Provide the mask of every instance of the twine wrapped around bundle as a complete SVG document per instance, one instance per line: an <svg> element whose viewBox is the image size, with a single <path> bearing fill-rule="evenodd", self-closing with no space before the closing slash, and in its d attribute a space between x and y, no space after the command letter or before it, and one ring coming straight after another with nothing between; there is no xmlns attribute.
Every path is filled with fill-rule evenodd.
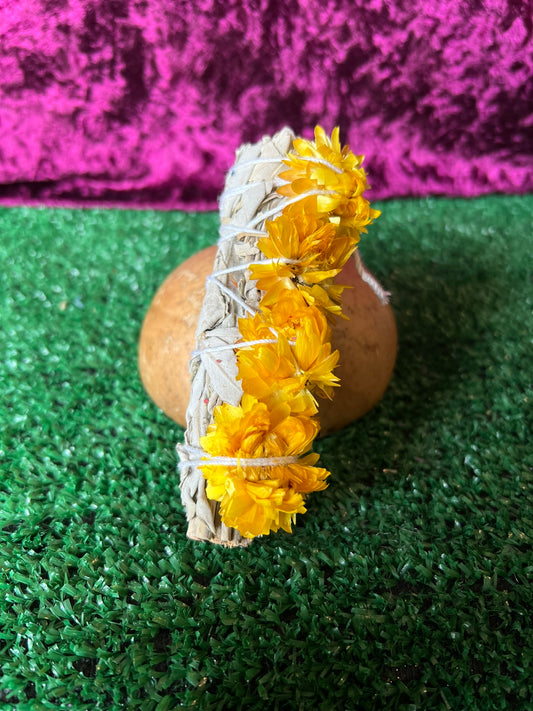
<svg viewBox="0 0 533 711"><path fill-rule="evenodd" d="M196 349L189 363L192 380L190 401L186 416L187 427L184 444L177 447L181 463L181 494L187 517L189 538L232 546L246 546L252 539L245 538L235 529L227 527L220 519L219 504L207 498L205 489L206 483L198 463L202 453L200 442L213 418L214 408L224 402L238 406L242 396L242 388L236 378L237 368L234 347L240 336L237 324L238 319L257 308L261 296L254 283L248 279L246 267L240 270L236 267L265 260L256 245L258 233L262 232L265 220L275 215L283 199L277 192L276 177L284 167L282 161L291 148L294 135L287 127L271 138L267 137L257 144L243 146L238 150L235 164L227 175L225 189L220 199L220 238L212 276L207 279L205 296L199 318L196 334Z"/></svg>

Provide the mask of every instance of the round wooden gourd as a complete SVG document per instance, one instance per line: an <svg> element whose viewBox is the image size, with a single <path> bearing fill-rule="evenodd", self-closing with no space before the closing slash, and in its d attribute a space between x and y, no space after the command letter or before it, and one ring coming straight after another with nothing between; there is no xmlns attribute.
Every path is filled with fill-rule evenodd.
<svg viewBox="0 0 533 711"><path fill-rule="evenodd" d="M348 321L337 319L333 328L332 346L340 351L340 363L334 373L340 377L340 384L331 400L319 399L319 416L322 435L338 430L366 413L376 405L382 397L391 378L397 351L397 332L394 316L390 305L384 305L368 284L363 281L351 258L337 277L337 283L352 286L343 292L343 312L349 317ZM214 246L196 253L174 270L165 280L155 295L144 320L140 336L138 360L141 379L149 396L168 416L180 425L185 426L185 416L190 394L189 356L195 345L195 331L204 295L206 277L211 273L216 250Z"/></svg>

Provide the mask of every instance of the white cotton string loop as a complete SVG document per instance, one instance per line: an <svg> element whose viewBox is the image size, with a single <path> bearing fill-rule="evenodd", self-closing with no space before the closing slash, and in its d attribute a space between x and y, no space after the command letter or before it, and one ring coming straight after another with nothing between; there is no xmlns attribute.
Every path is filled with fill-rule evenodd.
<svg viewBox="0 0 533 711"><path fill-rule="evenodd" d="M237 236L255 234L265 237L267 233L259 230L254 230L255 226L261 222L271 217L279 215L285 207L303 200L308 197L317 196L337 195L339 191L317 190L308 191L292 198L283 200L274 208L258 215L244 226L235 225L230 223L222 226L219 231L220 236L218 242L219 243Z"/></svg>
<svg viewBox="0 0 533 711"><path fill-rule="evenodd" d="M306 161L312 163L323 165L338 174L343 174L344 171L331 163L327 160L316 157L308 156L304 156L296 155L297 159Z"/></svg>
<svg viewBox="0 0 533 711"><path fill-rule="evenodd" d="M255 225L273 216L278 214L288 206L296 203L308 197L317 196L325 196L338 194L338 191L320 190L311 190L289 199L285 200L274 208L258 215L247 224L247 227L255 227Z"/></svg>
<svg viewBox="0 0 533 711"><path fill-rule="evenodd" d="M249 268L258 262L249 262L245 264L235 265L231 267L213 272L212 271L211 277L218 277L224 275L233 273L239 271L243 271Z"/></svg>
<svg viewBox="0 0 533 711"><path fill-rule="evenodd" d="M285 258L274 258L258 262L256 261L234 266L221 270L217 270L207 277L206 282L210 281L216 284L219 289L230 297L248 313L253 316L258 312L258 309L253 309L231 289L219 281L218 277L240 271L246 270L255 265L274 264L280 263L292 265L300 263L300 260ZM198 353L194 350L193 355Z"/></svg>
<svg viewBox="0 0 533 711"><path fill-rule="evenodd" d="M267 236L268 233L266 231L254 230L249 230L244 227L240 227L235 225L226 225L227 230L218 238L217 244L221 245L220 244L235 237L257 236L259 237L263 236Z"/></svg>
<svg viewBox="0 0 533 711"><path fill-rule="evenodd" d="M180 470L190 467L215 466L257 468L285 466L297 463L299 458L296 456L272 457L251 458L237 457L211 457L207 456L200 459L188 460L180 462L178 466Z"/></svg>
<svg viewBox="0 0 533 711"><path fill-rule="evenodd" d="M207 281L215 282L220 291L226 294L231 298L238 304L248 313L253 316L257 313L257 309L252 308L242 299L234 292L223 284L217 279L213 275L207 276Z"/></svg>
<svg viewBox="0 0 533 711"><path fill-rule="evenodd" d="M259 237L267 235L267 232L262 230L254 229L248 226L240 227L231 224L222 225L219 229L220 240L228 239L236 234L244 236L255 236ZM238 232L235 231L238 229Z"/></svg>
<svg viewBox="0 0 533 711"><path fill-rule="evenodd" d="M367 283L379 299L382 305L387 305L389 302L390 292L385 291L376 279L367 270L362 270L361 277L364 282Z"/></svg>
<svg viewBox="0 0 533 711"><path fill-rule="evenodd" d="M231 176L235 175L236 172L245 168L252 168L257 165L274 164L280 164L280 158L257 158L254 159L237 163L230 169L229 174Z"/></svg>
<svg viewBox="0 0 533 711"><path fill-rule="evenodd" d="M365 283L368 284L383 305L387 305L389 302L390 292L386 291L373 276L372 274L368 272L364 266L359 253L357 249L354 255L354 259L357 272Z"/></svg>
<svg viewBox="0 0 533 711"><path fill-rule="evenodd" d="M214 272L209 276L216 277L235 272L245 270L258 265L281 264L295 265L301 263L301 259L279 258L274 258L265 260L249 262L245 264L238 265Z"/></svg>
<svg viewBox="0 0 533 711"><path fill-rule="evenodd" d="M237 342L233 344L224 344L219 346L207 347L192 351L190 357L201 356L205 353L214 353L228 350L232 350L266 344L273 344L278 342L278 338L274 339L261 339Z"/></svg>
<svg viewBox="0 0 533 711"><path fill-rule="evenodd" d="M223 192L220 199L222 201L229 198L240 195L244 194L251 188L248 186L257 184L264 181L258 181L254 183L252 182L243 185L239 185L232 188L226 188Z"/></svg>
<svg viewBox="0 0 533 711"><path fill-rule="evenodd" d="M279 339L277 337L272 339L261 339L237 342L233 344L223 344L219 346L206 347L192 351L190 357L192 358L197 356L201 356L206 353L215 353L229 350L233 350L251 347L258 345L271 344L277 343ZM287 341L289 346L295 346L296 342L296 338L291 338ZM276 335L274 328L270 327L270 330Z"/></svg>
<svg viewBox="0 0 533 711"><path fill-rule="evenodd" d="M205 455L205 451L200 447L193 446L185 443L181 444L178 443L175 448L190 455L195 455L196 457L200 457Z"/></svg>
<svg viewBox="0 0 533 711"><path fill-rule="evenodd" d="M291 455L278 457L247 458L243 457L210 457L207 452L200 447L196 447L185 444L179 445L180 450L197 458L183 461L179 465L180 469L189 466L197 467L202 465L213 466L217 465L224 466L239 466L254 467L277 466L284 466L298 462L299 457L295 455Z"/></svg>
<svg viewBox="0 0 533 711"><path fill-rule="evenodd" d="M244 161L233 166L230 171L230 175L234 175L239 170L245 168L251 168L257 165L263 164L276 163L280 162L278 158L259 158L254 160ZM344 170L334 165L327 160L311 156L302 156L296 153L295 158L298 160L303 160L309 162L323 165L338 174L342 174ZM281 161L286 165L285 161Z"/></svg>
<svg viewBox="0 0 533 711"><path fill-rule="evenodd" d="M250 181L244 185L240 185L230 188L225 188L220 197L220 202L244 194L253 187L261 184L268 185L268 189L269 187L277 188L288 183L286 181L279 179L275 179L268 182L267 184L264 180Z"/></svg>

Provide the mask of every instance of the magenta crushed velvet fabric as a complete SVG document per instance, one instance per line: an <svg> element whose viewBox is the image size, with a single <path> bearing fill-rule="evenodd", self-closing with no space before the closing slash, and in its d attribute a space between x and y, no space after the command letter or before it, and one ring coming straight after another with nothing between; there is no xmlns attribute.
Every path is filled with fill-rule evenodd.
<svg viewBox="0 0 533 711"><path fill-rule="evenodd" d="M533 188L533 0L474 0L451 2L440 0L335 0L93 0L15 0L0 4L0 202L138 205L171 208L213 208L237 146L288 125L308 137L317 121L329 131L336 124L355 152L365 154L373 198L433 194L470 196L493 192L523 193Z"/></svg>

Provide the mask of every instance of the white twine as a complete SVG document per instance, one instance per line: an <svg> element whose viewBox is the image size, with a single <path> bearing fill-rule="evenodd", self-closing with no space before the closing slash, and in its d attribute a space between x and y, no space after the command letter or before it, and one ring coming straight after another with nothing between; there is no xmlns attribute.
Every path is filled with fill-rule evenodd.
<svg viewBox="0 0 533 711"><path fill-rule="evenodd" d="M250 458L228 457L206 457L200 459L183 461L178 464L180 470L190 467L200 468L203 466L216 466L235 467L258 468L284 466L297 463L299 458L296 456L274 457Z"/></svg>
<svg viewBox="0 0 533 711"><path fill-rule="evenodd" d="M223 284L217 279L213 275L209 275L206 280L208 282L210 281L216 283L217 287L223 292L229 296L238 304L248 313L253 316L259 310L251 307L233 291Z"/></svg>
<svg viewBox="0 0 533 711"><path fill-rule="evenodd" d="M218 346L207 347L198 349L191 352L191 357L201 356L205 353L214 353L223 351L249 347L257 345L278 343L278 338L274 339L262 339L243 341L232 344L225 344Z"/></svg>
<svg viewBox="0 0 533 711"><path fill-rule="evenodd" d="M241 195L247 192L249 188L248 185L255 185L265 182L263 181L255 181L246 184L234 186L233 188L226 188L223 192L221 196L221 200L224 200L228 198L236 196Z"/></svg>
<svg viewBox="0 0 533 711"><path fill-rule="evenodd" d="M237 265L214 272L206 278L216 283L220 288L240 305L246 307L245 302L234 292L219 281L217 277L248 269L253 266L259 265L279 263L292 264L298 264L302 260L284 258L278 259L270 259L259 262L254 261L245 264ZM192 351L190 357L201 356L206 353L214 353L265 344L273 344L278 342L277 332L274 328L270 326L270 331L277 337L273 339L261 339L245 341L241 341L234 344L224 344L216 346L205 347ZM252 311L248 309L252 316L260 310ZM295 341L289 339L289 345L294 345Z"/></svg>
<svg viewBox="0 0 533 711"><path fill-rule="evenodd" d="M298 463L298 456L286 456L284 457L263 457L259 458L229 457L205 457L200 459L184 461L179 464L180 469L189 466L201 467L202 466L219 466L257 468L283 466Z"/></svg>
<svg viewBox="0 0 533 711"><path fill-rule="evenodd" d="M213 457L209 456L207 452L200 447L196 447L186 444L180 445L176 445L180 450L196 457L196 458L180 462L179 465L180 470L188 467L213 466L237 466L255 468L282 466L297 463L300 457L293 455L275 457L259 457L255 458L237 457L222 457L224 456Z"/></svg>
<svg viewBox="0 0 533 711"><path fill-rule="evenodd" d="M237 171L246 168L253 167L257 165L264 164L268 164L281 163L280 158L276 157L277 158L258 158L250 160L237 163L233 165L229 172L229 176L234 176Z"/></svg>
<svg viewBox="0 0 533 711"><path fill-rule="evenodd" d="M223 344L219 346L213 346L202 348L192 351L190 357L201 356L205 353L213 353L250 347L257 345L270 344L278 343L278 337L271 339L261 339L237 342L233 344ZM296 338L288 338L287 343L291 346L295 346L296 342ZM272 327L268 328L277 336L276 330Z"/></svg>
<svg viewBox="0 0 533 711"><path fill-rule="evenodd" d="M223 200L241 195L247 192L250 187L262 184L266 184L266 180L259 180L255 181L251 181L241 186L238 185L231 188L226 188L221 195L220 200L223 201ZM277 188L289 183L287 181L276 178L268 182L275 188ZM274 159L274 162L278 162L278 159Z"/></svg>
<svg viewBox="0 0 533 711"><path fill-rule="evenodd" d="M255 159L236 164L232 168L229 172L233 176L238 169L246 168L261 164L277 163L280 162L278 158L258 158ZM295 153L295 157L300 160L323 165L327 167L338 174L342 174L344 170L334 165L325 159L311 156L302 156ZM282 161L284 166L289 167L287 164ZM289 181L283 181L286 183Z"/></svg>
<svg viewBox="0 0 533 711"><path fill-rule="evenodd" d="M208 276L206 281L211 281L215 283L220 290L229 296L252 316L258 313L259 309L253 309L231 289L219 281L217 277L248 269L253 266L259 264L271 264L275 263L298 264L300 260L280 258L282 259L271 259L260 262L251 262L226 268L215 272ZM206 353L214 353L265 344L272 344L278 342L277 332L273 327L269 327L271 331L277 338L271 339L261 339L238 342L234 344L225 344L197 349L191 352L190 358L201 356ZM290 345L294 345L292 341L289 341Z"/></svg>
<svg viewBox="0 0 533 711"><path fill-rule="evenodd" d="M268 233L257 230L250 232L257 224L269 218L279 214L288 206L312 196L321 196L336 195L341 194L337 191L319 190L311 190L291 198L280 201L276 207L266 212L257 215L244 226L234 225L230 223L222 226L219 231L220 236L218 242L219 243L236 236L252 234L265 235Z"/></svg>
<svg viewBox="0 0 533 711"><path fill-rule="evenodd" d="M297 155L298 160L303 160L309 162L326 166L334 172L338 174L343 174L343 169L339 168L328 161L317 157L307 156L303 156Z"/></svg>
<svg viewBox="0 0 533 711"><path fill-rule="evenodd" d="M226 240L226 239L230 239L237 234L241 236L255 236L259 237L268 235L266 231L260 230L252 229L246 226L238 228L238 232L235 232L237 225L228 224L222 225L219 229L219 234L220 236L218 242L220 243Z"/></svg>
<svg viewBox="0 0 533 711"><path fill-rule="evenodd" d="M389 303L390 292L386 291L373 276L372 274L367 271L362 261L358 250L354 253L355 265L357 272L365 283L368 284L383 306Z"/></svg>
<svg viewBox="0 0 533 711"><path fill-rule="evenodd" d="M384 290L377 280L364 268L361 273L361 277L363 281L369 285L374 293L379 299L382 305L387 305L389 302L390 292Z"/></svg>
<svg viewBox="0 0 533 711"><path fill-rule="evenodd" d="M281 258L275 258L259 261L255 261L230 267L222 270L218 270L210 275L212 277L217 277L223 275L245 270L257 265L282 264L287 264L291 265L300 264L302 260L296 259L285 258L279 257Z"/></svg>
<svg viewBox="0 0 533 711"><path fill-rule="evenodd" d="M294 197L283 201L274 208L264 213L255 216L246 226L253 227L260 222L279 213L288 206L296 203L308 197L324 195L332 195L341 194L337 191L321 190L311 190Z"/></svg>

